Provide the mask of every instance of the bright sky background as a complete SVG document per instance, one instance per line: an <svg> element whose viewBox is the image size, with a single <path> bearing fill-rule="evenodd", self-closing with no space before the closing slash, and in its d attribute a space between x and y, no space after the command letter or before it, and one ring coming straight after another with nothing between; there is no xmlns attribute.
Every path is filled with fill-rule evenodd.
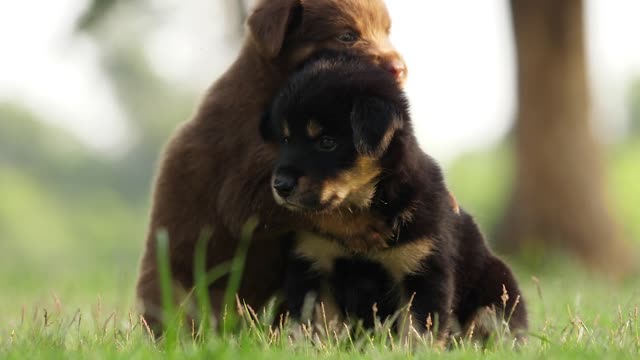
<svg viewBox="0 0 640 360"><path fill-rule="evenodd" d="M424 149L442 160L450 159L457 154L493 143L503 136L511 124L515 108L513 51L507 0L476 1L472 0L386 0L394 22L393 41L406 58L410 73L407 89L412 104L415 126ZM0 0L0 100L15 100L25 103L33 111L76 135L82 140L100 150L110 151L128 141L127 121L97 63L97 49L90 39L70 36L73 22L86 5L86 0L26 0L16 1ZM640 0L587 0L587 33L595 118L599 120L598 130L609 138L623 131L627 109L625 98L629 79L640 74ZM221 0L183 1L154 0L158 5L170 10L173 14L149 40L147 51L159 73L200 93L220 74L233 59L236 48L228 44Z"/></svg>

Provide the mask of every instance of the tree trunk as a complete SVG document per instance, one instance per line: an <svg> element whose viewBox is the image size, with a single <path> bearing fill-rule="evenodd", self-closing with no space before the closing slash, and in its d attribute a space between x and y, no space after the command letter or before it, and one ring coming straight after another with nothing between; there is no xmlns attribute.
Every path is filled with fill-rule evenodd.
<svg viewBox="0 0 640 360"><path fill-rule="evenodd" d="M631 260L617 224L613 220L605 193L605 177L600 148L591 131L589 115L589 98L586 71L584 36L584 17L583 0L510 0L517 52L519 112L515 129L515 188L498 240L502 248L511 252L531 248L562 248L576 254L591 267L615 275L621 274L627 270Z"/></svg>

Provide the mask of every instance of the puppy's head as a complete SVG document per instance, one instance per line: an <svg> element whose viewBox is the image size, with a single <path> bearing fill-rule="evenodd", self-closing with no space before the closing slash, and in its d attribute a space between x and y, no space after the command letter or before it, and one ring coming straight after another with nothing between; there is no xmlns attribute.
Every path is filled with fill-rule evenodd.
<svg viewBox="0 0 640 360"><path fill-rule="evenodd" d="M325 211L342 207L349 209L369 206L382 170L380 164L394 138L402 128L410 127L407 101L394 76L376 65L357 57L337 56L333 54L310 62L291 78L289 82L272 103L271 108L262 119L260 130L264 140L278 146L277 158L271 181L273 194L277 202L293 210Z"/></svg>
<svg viewBox="0 0 640 360"><path fill-rule="evenodd" d="M401 84L407 77L406 64L389 40L391 21L383 0L259 0L248 20L248 29L253 42L263 56L278 65L286 72L293 69L315 52L329 49L349 51L368 58L372 62L392 73Z"/></svg>

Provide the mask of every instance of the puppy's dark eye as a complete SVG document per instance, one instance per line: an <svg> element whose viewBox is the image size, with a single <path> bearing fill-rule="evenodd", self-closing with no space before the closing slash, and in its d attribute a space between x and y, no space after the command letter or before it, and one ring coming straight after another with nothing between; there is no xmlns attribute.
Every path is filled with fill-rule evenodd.
<svg viewBox="0 0 640 360"><path fill-rule="evenodd" d="M336 149L337 145L337 142L333 138L325 136L324 136L317 140L316 144L316 148L320 151L326 152L330 152Z"/></svg>
<svg viewBox="0 0 640 360"><path fill-rule="evenodd" d="M357 41L358 40L358 36L355 32L351 31L347 31L339 35L337 38L339 41L347 44L351 44Z"/></svg>

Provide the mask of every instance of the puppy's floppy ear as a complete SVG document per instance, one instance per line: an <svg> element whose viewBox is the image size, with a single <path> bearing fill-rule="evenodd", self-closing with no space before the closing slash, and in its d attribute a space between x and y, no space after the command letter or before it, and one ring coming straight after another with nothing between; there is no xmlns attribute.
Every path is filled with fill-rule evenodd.
<svg viewBox="0 0 640 360"><path fill-rule="evenodd" d="M249 17L247 22L250 33L258 49L268 58L274 58L280 53L288 31L289 31L302 21L302 0L262 0Z"/></svg>
<svg viewBox="0 0 640 360"><path fill-rule="evenodd" d="M356 149L360 154L375 157L380 157L386 150L396 130L400 129L403 125L404 119L404 114L393 104L376 97L359 97L354 100L351 115L351 125L353 132L353 139Z"/></svg>

